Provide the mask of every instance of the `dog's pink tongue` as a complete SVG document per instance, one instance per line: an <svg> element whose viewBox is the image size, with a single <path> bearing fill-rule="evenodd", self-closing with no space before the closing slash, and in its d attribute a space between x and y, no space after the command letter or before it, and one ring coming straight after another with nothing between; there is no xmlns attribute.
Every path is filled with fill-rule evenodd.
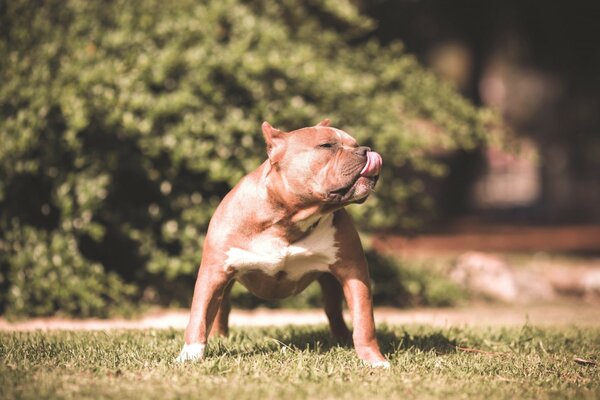
<svg viewBox="0 0 600 400"><path fill-rule="evenodd" d="M373 176L379 174L382 164L382 157L377 153L373 151L369 151L367 154L367 161L360 174L362 176Z"/></svg>

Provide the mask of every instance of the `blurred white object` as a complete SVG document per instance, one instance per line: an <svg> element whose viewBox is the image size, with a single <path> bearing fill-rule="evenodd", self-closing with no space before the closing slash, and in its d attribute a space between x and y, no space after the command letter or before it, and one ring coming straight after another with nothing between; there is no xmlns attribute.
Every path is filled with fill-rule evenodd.
<svg viewBox="0 0 600 400"><path fill-rule="evenodd" d="M477 252L469 252L460 256L450 274L451 279L473 293L494 299L509 302L517 301L518 293L518 289L513 271L502 259L491 255Z"/></svg>

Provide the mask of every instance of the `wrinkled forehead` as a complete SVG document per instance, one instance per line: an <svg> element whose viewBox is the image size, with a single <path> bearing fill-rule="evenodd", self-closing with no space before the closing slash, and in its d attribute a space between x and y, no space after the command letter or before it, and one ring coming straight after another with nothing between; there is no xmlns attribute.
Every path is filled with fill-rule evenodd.
<svg viewBox="0 0 600 400"><path fill-rule="evenodd" d="M354 138L346 132L340 129L329 127L322 127L318 126L316 127L306 128L291 132L291 137L295 137L299 139L308 140L317 144L319 143L330 142L340 143L347 146L356 147L358 144Z"/></svg>
<svg viewBox="0 0 600 400"><path fill-rule="evenodd" d="M317 130L325 129L333 132L336 138L342 143L346 145L353 146L354 146L358 145L357 141L350 135L346 132L342 130L335 128L331 128L327 127L329 128L322 128Z"/></svg>

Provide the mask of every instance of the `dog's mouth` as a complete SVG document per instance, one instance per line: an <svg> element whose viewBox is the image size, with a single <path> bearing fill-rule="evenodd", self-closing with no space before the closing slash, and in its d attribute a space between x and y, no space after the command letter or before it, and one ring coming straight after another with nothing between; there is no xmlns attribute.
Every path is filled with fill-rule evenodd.
<svg viewBox="0 0 600 400"><path fill-rule="evenodd" d="M346 186L330 191L328 195L328 200L334 202L340 203L353 202L359 203L365 201L368 196L372 191L380 175L366 176L361 176L359 175Z"/></svg>
<svg viewBox="0 0 600 400"><path fill-rule="evenodd" d="M377 152L369 151L366 155L366 160L364 165L361 169L348 184L329 192L328 196L328 200L338 203L348 203L352 202L359 203L363 203L372 191L379 177L382 164L382 158Z"/></svg>
<svg viewBox="0 0 600 400"><path fill-rule="evenodd" d="M362 167L346 185L331 191L327 194L327 198L330 202L339 203L363 203L371 193L377 182L383 161L380 155L373 151L369 151L366 155L365 163Z"/></svg>

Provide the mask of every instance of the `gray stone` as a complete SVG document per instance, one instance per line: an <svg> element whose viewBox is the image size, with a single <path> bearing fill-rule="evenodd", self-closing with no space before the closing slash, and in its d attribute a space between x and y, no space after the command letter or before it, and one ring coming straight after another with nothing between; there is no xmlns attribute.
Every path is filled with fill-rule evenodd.
<svg viewBox="0 0 600 400"><path fill-rule="evenodd" d="M589 270L589 271L583 275L581 282L584 293L587 300L600 300L600 269Z"/></svg>
<svg viewBox="0 0 600 400"><path fill-rule="evenodd" d="M492 299L507 302L513 302L518 300L519 293L515 275L511 268L507 265L505 261L498 257L480 252L469 252L460 256L450 274L450 278L458 284L475 294L483 296Z"/></svg>

